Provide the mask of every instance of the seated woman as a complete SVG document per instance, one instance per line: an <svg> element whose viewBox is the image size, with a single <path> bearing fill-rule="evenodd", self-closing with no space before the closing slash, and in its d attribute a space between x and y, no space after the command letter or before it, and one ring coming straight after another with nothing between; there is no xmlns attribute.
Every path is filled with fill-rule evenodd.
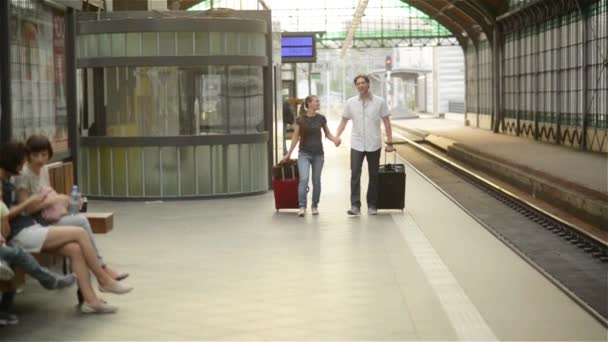
<svg viewBox="0 0 608 342"><path fill-rule="evenodd" d="M41 135L33 135L26 141L27 157L27 163L24 167L20 175L14 177L14 182L17 189L18 200L19 204L32 195L37 194L42 195L42 200L32 204L26 208L27 212L35 218L43 225L72 226L81 227L87 233L88 237L92 244L96 254L103 269L111 278L118 280L122 280L128 277L129 273L121 273L114 270L107 265L102 258L96 245L93 233L89 222L85 215L81 214L73 215L62 215L59 213L67 213L67 209L70 204L70 199L68 195L58 194L50 187L49 175L48 170L45 166L53 155L53 150L49 139ZM51 216L57 216L58 219L50 222L44 219L47 213Z"/></svg>
<svg viewBox="0 0 608 342"><path fill-rule="evenodd" d="M124 294L130 292L133 288L115 280L103 270L95 253L94 248L85 231L79 227L69 226L57 226L45 227L36 222L32 217L24 213L25 209L41 201L41 196L35 194L18 203L14 200L16 196L16 190L9 177L18 175L25 164L26 154L26 147L21 143L7 143L0 146L0 180L2 184L4 202L10 207L8 216L11 229L8 240L11 245L22 248L27 252L44 252L57 253L66 256L70 259L72 270L76 275L85 302L79 307L82 313L113 313L117 311L117 307L111 305L97 297L91 283L90 271L96 276L100 292L109 292L117 294Z"/></svg>
<svg viewBox="0 0 608 342"><path fill-rule="evenodd" d="M8 223L8 216L9 210L1 199L0 202L0 280L10 280L14 275L12 268L17 268L25 272L38 281L45 289L59 289L71 286L75 283L76 279L74 274L62 275L56 274L41 266L32 255L19 248L12 247L5 244L5 237L7 237L10 231L10 227ZM13 311L13 304L15 291L10 288L4 290L0 304L0 326L13 325L18 323L18 319L16 315ZM0 190L0 198L3 197Z"/></svg>

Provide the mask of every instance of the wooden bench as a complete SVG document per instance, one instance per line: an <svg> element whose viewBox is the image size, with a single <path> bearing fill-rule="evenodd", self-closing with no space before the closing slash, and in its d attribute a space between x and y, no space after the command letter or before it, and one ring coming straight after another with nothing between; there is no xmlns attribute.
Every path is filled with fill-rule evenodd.
<svg viewBox="0 0 608 342"><path fill-rule="evenodd" d="M48 165L49 177L50 185L59 193L70 195L73 187L73 164L70 162L57 162ZM93 233L98 234L106 234L113 230L113 213L109 212L86 212L85 214L91 225ZM0 281L0 292L14 291L16 289L22 287L25 283L26 277L24 272L16 269L13 279L6 281ZM45 253L33 253L32 255L37 259L40 264L47 267L57 265L65 259L61 256Z"/></svg>
<svg viewBox="0 0 608 342"><path fill-rule="evenodd" d="M47 165L49 176L50 185L58 192L70 196L74 184L73 181L73 164L70 162L58 162ZM99 212L95 213L87 212L84 213L89 220L93 231L96 234L105 234L110 232L113 228L113 213L101 213Z"/></svg>

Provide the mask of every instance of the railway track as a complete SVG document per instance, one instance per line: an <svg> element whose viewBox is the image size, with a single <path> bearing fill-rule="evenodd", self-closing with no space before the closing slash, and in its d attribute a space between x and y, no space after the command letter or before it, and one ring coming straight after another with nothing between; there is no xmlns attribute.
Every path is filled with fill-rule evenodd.
<svg viewBox="0 0 608 342"><path fill-rule="evenodd" d="M556 254L567 254L572 252L585 255L588 259L583 262L590 263L592 270L604 270L604 274L595 275L597 279L605 279L604 283L600 281L595 288L600 291L608 292L608 244L575 224L567 221L514 194L472 171L448 159L440 153L401 134L399 128L393 128L393 138L400 138L412 149L473 186L526 219L534 225L540 227L554 236L563 243L557 243L558 250ZM604 325L608 328L608 301L605 296L591 300L579 294L583 292L588 292L589 288L581 289L565 280L568 275L566 270L555 271L560 267L543 264L533 250L526 250L525 246L517 242L524 238L513 235L513 230L500 230L489 224L482 218L477 217L471 208L464 207L455 196L445 191L430 178L432 183L448 196L497 237L545 276ZM530 233L522 229L520 235ZM560 253L567 249L568 253Z"/></svg>

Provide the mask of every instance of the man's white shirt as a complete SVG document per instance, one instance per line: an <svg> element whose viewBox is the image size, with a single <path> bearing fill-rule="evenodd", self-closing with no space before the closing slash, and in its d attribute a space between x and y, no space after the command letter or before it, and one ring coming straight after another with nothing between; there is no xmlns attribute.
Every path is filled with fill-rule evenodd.
<svg viewBox="0 0 608 342"><path fill-rule="evenodd" d="M382 145L381 134L381 125L382 119L391 115L384 99L369 92L369 96L364 99L359 95L349 98L346 103L343 115L344 119L352 120L353 124L351 136L351 148L358 151L365 152L372 152L380 149Z"/></svg>

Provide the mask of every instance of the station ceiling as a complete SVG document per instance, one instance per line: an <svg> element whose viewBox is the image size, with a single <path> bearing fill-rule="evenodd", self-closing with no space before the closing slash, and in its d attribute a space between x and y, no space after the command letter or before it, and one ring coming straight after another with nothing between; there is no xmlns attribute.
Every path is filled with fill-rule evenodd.
<svg viewBox="0 0 608 342"><path fill-rule="evenodd" d="M448 31L463 45L469 37L477 42L483 33L490 40L492 40L493 29L497 17L507 12L509 8L509 0L398 0L394 2L400 2L414 7L443 26ZM178 3L180 9L187 9L202 3L209 3L211 0L169 0L176 8ZM305 10L310 8L310 2L303 1L298 1L296 6L292 9ZM271 0L265 1L274 11L273 2L277 8L279 3ZM347 0L343 2L351 5L359 1L354 0ZM330 3L335 4L342 2L334 0ZM214 1L221 6L222 0ZM519 0L510 0L512 2L516 2Z"/></svg>

